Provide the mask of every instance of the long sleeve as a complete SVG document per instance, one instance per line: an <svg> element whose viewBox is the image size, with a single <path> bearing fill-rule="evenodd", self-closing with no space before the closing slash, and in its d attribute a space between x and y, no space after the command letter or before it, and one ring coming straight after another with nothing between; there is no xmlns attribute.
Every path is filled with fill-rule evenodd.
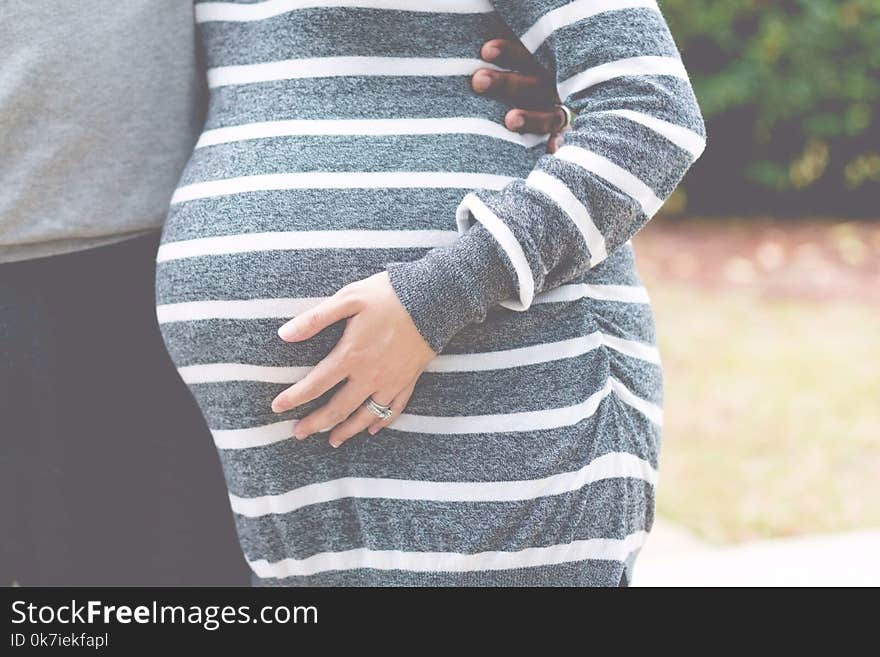
<svg viewBox="0 0 880 657"><path fill-rule="evenodd" d="M577 113L572 130L565 135L565 145L554 154L541 157L527 178L515 180L499 191L478 190L465 195L457 211L456 224L461 238L413 262L387 265L392 286L428 343L438 352L462 326L483 320L488 310L495 305L521 311L529 308L536 294L564 284L596 266L627 241L657 212L705 147L705 126L686 72L664 18L654 0L496 0L495 9L542 64L555 73L560 98Z"/></svg>

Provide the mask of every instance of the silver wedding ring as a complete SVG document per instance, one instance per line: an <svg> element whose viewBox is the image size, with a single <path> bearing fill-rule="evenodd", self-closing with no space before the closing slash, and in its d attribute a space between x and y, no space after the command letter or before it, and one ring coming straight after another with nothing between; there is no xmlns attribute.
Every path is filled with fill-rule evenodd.
<svg viewBox="0 0 880 657"><path fill-rule="evenodd" d="M381 405L370 397L365 401L365 406L374 414L383 420L389 419L393 415L390 405Z"/></svg>
<svg viewBox="0 0 880 657"><path fill-rule="evenodd" d="M557 108L561 110L564 116L564 122L559 131L563 131L571 128L573 123L574 117L574 112L564 104L558 104Z"/></svg>

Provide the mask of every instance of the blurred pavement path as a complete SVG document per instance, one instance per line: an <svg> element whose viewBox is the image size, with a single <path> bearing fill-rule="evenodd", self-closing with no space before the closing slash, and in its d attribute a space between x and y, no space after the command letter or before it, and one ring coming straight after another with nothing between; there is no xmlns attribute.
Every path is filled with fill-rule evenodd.
<svg viewBox="0 0 880 657"><path fill-rule="evenodd" d="M702 542L684 529L658 518L651 534L636 563L633 586L880 586L880 529L844 533L758 541L734 546L716 547Z"/></svg>

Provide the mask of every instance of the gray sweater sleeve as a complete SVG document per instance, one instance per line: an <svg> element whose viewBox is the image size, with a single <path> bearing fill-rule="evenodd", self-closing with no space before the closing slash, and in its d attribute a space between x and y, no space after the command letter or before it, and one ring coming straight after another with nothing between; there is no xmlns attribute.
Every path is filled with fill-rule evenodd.
<svg viewBox="0 0 880 657"><path fill-rule="evenodd" d="M488 310L495 305L518 311L528 310L536 294L568 282L600 263L627 241L654 215L705 147L705 129L699 107L669 29L654 0L496 0L495 9L544 66L555 72L560 98L577 113L572 131L566 134L565 145L553 155L542 156L526 179L515 180L499 191L479 190L466 195L457 210L456 223L461 237L451 245L433 250L418 261L388 264L387 270L393 287L426 341L438 353L464 325L483 320Z"/></svg>

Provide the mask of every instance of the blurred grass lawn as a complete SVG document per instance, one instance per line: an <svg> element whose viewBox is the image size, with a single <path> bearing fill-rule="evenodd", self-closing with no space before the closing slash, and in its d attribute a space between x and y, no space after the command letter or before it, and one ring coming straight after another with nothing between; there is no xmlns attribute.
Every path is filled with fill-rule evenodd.
<svg viewBox="0 0 880 657"><path fill-rule="evenodd" d="M880 526L880 306L852 301L779 300L736 289L712 290L680 282L665 283L655 277L648 285L656 314L666 379L664 436L658 497L658 514L686 526L709 541L723 542Z"/></svg>

